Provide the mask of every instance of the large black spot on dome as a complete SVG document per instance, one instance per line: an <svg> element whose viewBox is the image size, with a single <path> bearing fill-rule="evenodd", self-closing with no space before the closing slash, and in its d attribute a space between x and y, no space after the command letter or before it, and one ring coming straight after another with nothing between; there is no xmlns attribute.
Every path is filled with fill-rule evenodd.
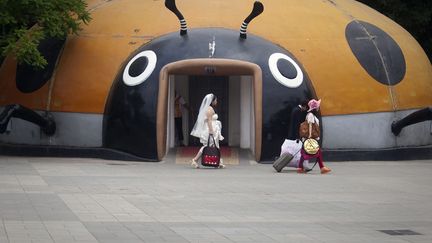
<svg viewBox="0 0 432 243"><path fill-rule="evenodd" d="M385 85L396 85L404 78L406 71L406 64L404 56L401 49L398 45L389 35L379 28L366 22L360 21L352 21L347 26L345 32L346 38L353 53L364 69L376 80Z"/></svg>
<svg viewBox="0 0 432 243"><path fill-rule="evenodd" d="M16 85L19 90L24 93L30 93L35 91L41 88L45 83L49 81L52 76L58 56L60 52L65 41L65 39L48 38L41 41L38 46L38 50L47 61L48 62L47 66L43 69L39 69L27 64L18 64L16 72Z"/></svg>

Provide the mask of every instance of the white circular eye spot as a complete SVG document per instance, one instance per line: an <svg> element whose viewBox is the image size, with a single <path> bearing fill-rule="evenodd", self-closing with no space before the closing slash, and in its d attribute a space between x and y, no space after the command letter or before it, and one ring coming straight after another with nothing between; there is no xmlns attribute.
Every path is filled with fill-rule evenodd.
<svg viewBox="0 0 432 243"><path fill-rule="evenodd" d="M123 72L123 80L126 85L130 86L134 86L138 85L142 83L151 75L154 70L156 66L157 58L156 53L150 50L146 50L139 53L130 60L126 66ZM133 77L130 74L129 70L131 66L137 59L143 57L147 58L147 66L142 73L137 76Z"/></svg>
<svg viewBox="0 0 432 243"><path fill-rule="evenodd" d="M302 84L303 80L303 73L300 67L299 66L293 59L286 55L281 53L273 53L269 58L268 64L271 72L273 76L278 82L287 87L292 88L296 88L300 86ZM292 79L285 77L280 71L277 64L280 59L281 61L281 59L285 60L291 63L294 67L297 73L296 77Z"/></svg>

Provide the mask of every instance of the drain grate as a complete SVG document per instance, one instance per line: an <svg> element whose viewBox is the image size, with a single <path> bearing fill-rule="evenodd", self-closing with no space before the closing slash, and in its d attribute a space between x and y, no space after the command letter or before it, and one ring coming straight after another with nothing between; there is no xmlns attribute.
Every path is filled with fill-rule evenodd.
<svg viewBox="0 0 432 243"><path fill-rule="evenodd" d="M423 235L419 233L411 230L406 229L402 229L400 230L377 230L380 232L390 235L394 236L411 235Z"/></svg>
<svg viewBox="0 0 432 243"><path fill-rule="evenodd" d="M114 163L107 163L107 165L120 166L127 166L128 164Z"/></svg>

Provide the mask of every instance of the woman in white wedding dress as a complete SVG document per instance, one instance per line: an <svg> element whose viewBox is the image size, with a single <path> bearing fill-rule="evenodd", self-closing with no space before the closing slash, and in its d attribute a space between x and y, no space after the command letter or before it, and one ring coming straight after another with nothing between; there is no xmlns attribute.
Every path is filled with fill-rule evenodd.
<svg viewBox="0 0 432 243"><path fill-rule="evenodd" d="M210 145L214 144L212 139L209 140L209 135L213 136L216 147L219 148L219 141L223 140L224 138L221 133L222 127L222 123L218 120L218 116L215 112L214 108L217 104L217 97L213 94L207 94L204 98L201 104L197 120L192 130L191 135L199 138L203 145L200 149L197 154L192 160L191 166L195 168L199 168L197 161L201 156L204 147L207 146L208 141L210 141ZM225 168L221 158L219 168Z"/></svg>

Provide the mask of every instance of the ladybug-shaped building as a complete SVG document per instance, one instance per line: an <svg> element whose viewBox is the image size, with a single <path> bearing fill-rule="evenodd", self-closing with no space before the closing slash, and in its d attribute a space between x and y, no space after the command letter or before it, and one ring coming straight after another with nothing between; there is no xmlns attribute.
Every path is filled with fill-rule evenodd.
<svg viewBox="0 0 432 243"><path fill-rule="evenodd" d="M390 19L354 0L330 0L298 1L284 0L240 1L160 0L151 1L135 0L118 1L93 0L87 3L93 19L78 35L69 36L66 40L46 40L38 47L49 61L48 67L41 71L17 64L11 56L5 59L0 70L0 105L4 107L1 117L3 129L0 139L3 151L15 147L49 152L61 148L78 154L83 151L91 151L100 156L119 154L126 158L156 161L163 159L169 148L174 146L173 111L174 90L180 92L196 108L205 94L211 92L217 94L220 105L217 111L222 121L226 145L250 149L257 161L271 160L278 155L280 147L288 132L291 111L301 100L315 98L322 100L321 113L322 145L325 150L350 151L385 151L389 149L410 148L432 144L430 123L418 122L429 119L432 102L432 66L421 47L410 34ZM185 134L193 127L195 109L185 119ZM402 130L403 125L415 124Z"/></svg>

